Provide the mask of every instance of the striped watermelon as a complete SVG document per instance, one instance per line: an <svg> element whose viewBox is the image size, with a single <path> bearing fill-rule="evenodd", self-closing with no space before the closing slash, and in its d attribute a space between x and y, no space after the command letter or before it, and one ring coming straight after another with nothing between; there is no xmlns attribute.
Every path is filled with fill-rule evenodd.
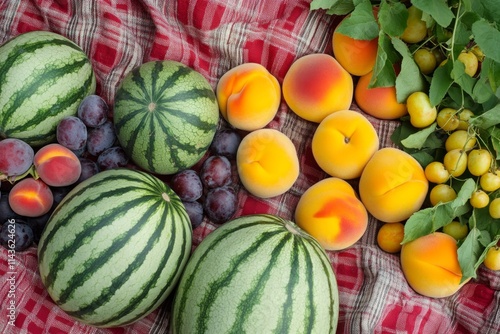
<svg viewBox="0 0 500 334"><path fill-rule="evenodd" d="M0 137L12 137L21 139L33 146L41 146L55 140L55 133L58 122L66 116L75 115L80 101L86 96L95 92L96 82L92 66L90 61L80 47L68 39L58 34L45 31L34 31L19 35L3 44L0 48Z"/></svg>
<svg viewBox="0 0 500 334"><path fill-rule="evenodd" d="M133 322L149 314L165 300L177 282L191 251L192 232L189 218L180 200L170 188L157 178L144 172L127 169L116 169L101 172L79 184L60 203L49 220L42 234L38 247L39 268L42 281L52 298L66 313L82 322L101 327L119 326Z"/></svg>
<svg viewBox="0 0 500 334"><path fill-rule="evenodd" d="M139 166L148 171L159 174L172 174L196 164L206 152L214 137L219 119L219 110L214 91L207 81L201 74L179 62L168 60L164 61L152 61L143 64L126 75L115 95L114 112L114 122L120 144L135 163Z"/></svg>
<svg viewBox="0 0 500 334"><path fill-rule="evenodd" d="M338 319L339 305L337 283L329 260L321 246L311 237L290 221L271 215L250 215L237 218L221 226L208 235L195 250L187 264L179 282L173 305L172 318L172 333L203 333L207 334L240 333L335 333Z"/></svg>

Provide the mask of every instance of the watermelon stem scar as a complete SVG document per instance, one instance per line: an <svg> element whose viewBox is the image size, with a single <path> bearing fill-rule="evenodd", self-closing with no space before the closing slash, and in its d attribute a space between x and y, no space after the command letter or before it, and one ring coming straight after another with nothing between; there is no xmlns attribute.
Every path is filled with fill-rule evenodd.
<svg viewBox="0 0 500 334"><path fill-rule="evenodd" d="M148 105L148 109L151 113L152 112L156 109L156 103L152 102Z"/></svg>
<svg viewBox="0 0 500 334"><path fill-rule="evenodd" d="M162 193L162 197L166 202L170 202L170 198L168 194L164 192Z"/></svg>

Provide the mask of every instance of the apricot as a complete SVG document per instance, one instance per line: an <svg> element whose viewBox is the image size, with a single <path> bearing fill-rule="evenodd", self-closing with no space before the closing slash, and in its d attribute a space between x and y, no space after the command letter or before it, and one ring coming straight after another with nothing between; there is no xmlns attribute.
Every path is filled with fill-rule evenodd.
<svg viewBox="0 0 500 334"><path fill-rule="evenodd" d="M370 115L380 119L397 119L407 114L408 114L406 104L397 102L396 90L394 86L369 88L369 84L374 73L370 71L369 73L360 77L355 87L354 98L359 108Z"/></svg>
<svg viewBox="0 0 500 334"><path fill-rule="evenodd" d="M79 179L81 172L81 164L79 159L72 151L61 145L56 143L52 143L42 147L35 153L34 160L34 166L39 177L49 186L67 186L75 183Z"/></svg>
<svg viewBox="0 0 500 334"><path fill-rule="evenodd" d="M361 238L367 229L368 219L368 214L364 206L358 198L354 190L350 184L344 180L334 177L329 177L314 184L305 191L300 198L297 204L295 212L295 220L296 224L315 238L325 250L341 250L351 246Z"/></svg>
<svg viewBox="0 0 500 334"><path fill-rule="evenodd" d="M331 113L341 110L349 109L353 99L353 90L354 86L352 76L339 63L335 58L329 55L316 53L306 55L296 60L291 66L285 75L282 86L283 98L291 110L303 119L313 122L318 123Z"/></svg>
<svg viewBox="0 0 500 334"><path fill-rule="evenodd" d="M338 25L334 32L332 38L332 45L334 57L351 75L362 76L372 71L376 61L378 46L378 37L370 40L360 40L352 38L349 36L342 34L337 31Z"/></svg>
<svg viewBox="0 0 500 334"><path fill-rule="evenodd" d="M435 298L440 298L449 296L457 292L466 281L461 284L462 272L458 260L457 247L457 243L455 239L449 235L441 232L434 232L403 244L400 255L400 259L403 273L409 285L418 293L425 296Z"/></svg>
<svg viewBox="0 0 500 334"><path fill-rule="evenodd" d="M312 152L315 159L318 164L324 171L330 175L344 179L352 179L360 176L364 167L371 157L379 148L379 137L374 127L367 118L360 113L352 110L342 110L329 115L321 121L314 133L312 141Z"/></svg>
<svg viewBox="0 0 500 334"><path fill-rule="evenodd" d="M39 179L26 178L15 183L9 193L8 201L11 208L14 212L22 216L31 217L39 217L49 212L53 204L54 199L53 194L49 186Z"/></svg>
<svg viewBox="0 0 500 334"><path fill-rule="evenodd" d="M268 124L275 116L278 110L281 99L281 89L278 81L263 65L256 63L244 63L233 68L223 74L218 83L216 89L216 94L221 114L225 120L235 128L247 131L251 131L262 128Z"/></svg>
<svg viewBox="0 0 500 334"><path fill-rule="evenodd" d="M291 188L299 176L299 162L297 152L293 143L286 135L277 130L268 128L253 131L246 135L242 140L238 148L236 155L236 161L237 169L242 184L252 195L262 198L269 198L283 194Z"/></svg>
<svg viewBox="0 0 500 334"><path fill-rule="evenodd" d="M412 156L405 152L396 148L390 147L386 147L377 151L368 162L363 170L359 182L359 192L361 200L369 212L377 219L381 221L390 223L403 221L410 217L410 215L420 209L426 197L428 191L429 185L422 167Z"/></svg>
<svg viewBox="0 0 500 334"><path fill-rule="evenodd" d="M394 223L385 223L382 225L377 233L377 243L380 248L384 251L388 253L395 253L400 252L402 247L401 243L404 238L404 225L400 222L396 222Z"/></svg>

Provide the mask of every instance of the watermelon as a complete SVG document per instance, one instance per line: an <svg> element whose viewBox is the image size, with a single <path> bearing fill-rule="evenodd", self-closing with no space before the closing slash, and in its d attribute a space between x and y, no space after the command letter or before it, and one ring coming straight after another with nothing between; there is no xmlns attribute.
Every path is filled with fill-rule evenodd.
<svg viewBox="0 0 500 334"><path fill-rule="evenodd" d="M145 170L153 173L166 175L171 174L190 167L197 163L205 154L212 141L216 131L219 119L219 110L215 94L208 82L200 73L181 63L169 60L163 61L152 61L145 63L128 73L122 81L115 95L113 118L119 142L129 157L139 166Z"/></svg>
<svg viewBox="0 0 500 334"><path fill-rule="evenodd" d="M337 282L328 257L317 241L303 231L292 222L273 215L249 215L239 217L222 225L212 232L200 243L191 256L178 284L173 303L171 327L174 333L214 333L335 333L338 321L339 303Z"/></svg>
<svg viewBox="0 0 500 334"><path fill-rule="evenodd" d="M177 282L190 254L192 242L192 232L189 218L180 199L164 182L145 172L128 169L114 169L101 172L74 187L56 208L43 231L38 247L39 268L41 279L51 298L62 310L79 321L99 327L114 327L131 323L154 311L168 296Z"/></svg>
<svg viewBox="0 0 500 334"><path fill-rule="evenodd" d="M95 92L96 80L90 60L78 45L65 37L55 33L46 31L34 31L19 35L8 41L0 47L0 138L11 137L21 139L33 146L41 146L56 140L56 126L62 118L72 115L76 115L78 106L84 97Z"/></svg>

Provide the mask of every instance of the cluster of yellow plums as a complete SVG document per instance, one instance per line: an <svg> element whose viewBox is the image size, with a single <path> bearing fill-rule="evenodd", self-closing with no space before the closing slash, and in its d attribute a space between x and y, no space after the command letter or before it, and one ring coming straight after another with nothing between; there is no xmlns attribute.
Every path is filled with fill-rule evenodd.
<svg viewBox="0 0 500 334"><path fill-rule="evenodd" d="M407 105L411 124L417 128L424 128L435 124L438 132L446 134L446 138L444 142L445 153L442 159L431 162L424 168L425 176L432 185L429 194L429 200L432 206L453 200L458 196L453 184L453 180L464 181L468 178L473 178L476 182L476 189L470 197L469 202L472 207L479 209L488 208L489 215L494 219L500 219L500 198L494 195L500 187L500 170L495 157L490 150L487 144L481 137L476 127L468 122L475 115L470 109L445 107L438 109L430 104L429 97L425 92L415 92L408 97ZM463 240L469 232L468 225L455 220L443 227L443 232L449 234L457 240ZM484 261L485 266L493 270L500 270L500 247L491 247Z"/></svg>
<svg viewBox="0 0 500 334"><path fill-rule="evenodd" d="M492 154L473 127L468 125L467 119L473 114L469 109L458 110L451 108L443 108L437 113L436 122L441 129L449 133L445 141L446 153L441 161L433 161L425 167L425 175L430 182L435 183L429 194L431 204L435 205L440 202L446 202L454 199L457 195L449 181L453 179L458 179L468 172L467 177L474 177L477 181L477 190L470 196L470 205L475 208L484 208L488 206L491 217L496 219L500 218L500 198L490 199L490 194L500 188L500 171Z"/></svg>

